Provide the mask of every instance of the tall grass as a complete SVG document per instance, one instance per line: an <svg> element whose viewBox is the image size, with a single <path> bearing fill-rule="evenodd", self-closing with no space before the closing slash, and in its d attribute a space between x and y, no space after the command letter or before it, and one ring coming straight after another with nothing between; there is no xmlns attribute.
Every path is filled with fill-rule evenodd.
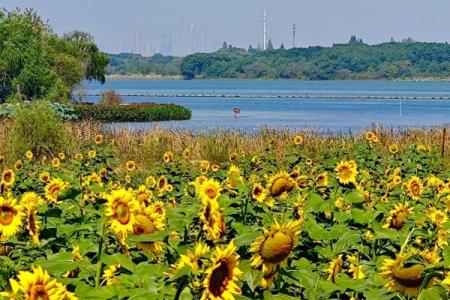
<svg viewBox="0 0 450 300"><path fill-rule="evenodd" d="M232 153L249 156L265 154L269 148L275 155L276 160L282 162L289 149L294 146L293 137L300 134L304 140L301 146L304 153L312 159L320 152L338 148L343 153L348 152L364 141L364 133L347 133L319 132L312 130L295 131L284 129L280 130L264 127L255 133L247 133L238 131L220 130L207 133L195 133L189 130L181 129L165 129L158 127L142 131L131 130L122 128L113 130L102 127L101 123L90 121L79 122L71 125L70 130L76 141L78 148L92 142L96 134L102 134L114 141L118 159L123 163L129 160L134 160L143 168L150 168L154 165L161 162L163 154L167 151L171 151L176 155L181 155L184 149L190 148L192 160L207 160L218 163L227 160ZM394 130L383 128L373 128L372 131L376 132L381 141L373 146L387 153L389 145L395 143L400 147L400 152L413 144L429 146L440 152L442 141L442 128L399 130ZM1 121L0 126L0 140L5 142L10 130L8 121ZM450 139L447 134L444 163L450 167ZM3 142L0 145L0 155L8 152L9 146ZM16 156L21 156L22 154L16 152ZM11 161L17 157L10 157ZM446 128L449 133L450 128Z"/></svg>

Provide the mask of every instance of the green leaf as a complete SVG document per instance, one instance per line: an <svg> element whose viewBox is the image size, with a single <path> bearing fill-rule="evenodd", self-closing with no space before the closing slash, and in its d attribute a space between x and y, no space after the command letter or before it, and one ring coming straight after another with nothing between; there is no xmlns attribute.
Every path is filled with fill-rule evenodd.
<svg viewBox="0 0 450 300"><path fill-rule="evenodd" d="M101 260L104 263L109 266L117 264L119 264L124 268L128 269L130 271L134 271L135 267L136 267L129 257L124 254L117 253L117 254L112 255L110 256L106 255L102 255Z"/></svg>
<svg viewBox="0 0 450 300"><path fill-rule="evenodd" d="M234 242L236 246L241 247L239 246L249 245L261 234L258 232L249 232L238 236L238 237L234 239Z"/></svg>
<svg viewBox="0 0 450 300"><path fill-rule="evenodd" d="M349 202L350 203L361 203L365 201L365 197L364 196L361 192L355 190L349 193L344 196L345 201Z"/></svg>

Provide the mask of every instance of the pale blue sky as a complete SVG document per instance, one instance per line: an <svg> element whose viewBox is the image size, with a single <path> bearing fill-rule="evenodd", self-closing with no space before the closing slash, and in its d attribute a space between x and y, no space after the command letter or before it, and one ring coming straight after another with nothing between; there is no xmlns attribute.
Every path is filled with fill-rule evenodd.
<svg viewBox="0 0 450 300"><path fill-rule="evenodd" d="M129 0L125 1L113 0L0 0L0 5L10 9L15 7L34 8L47 19L59 34L74 29L78 29L91 32L104 51L114 52L131 49L145 53L156 52L164 48L162 34L167 33L170 37L171 44L170 49L173 54L180 54L194 50L208 50L217 47L225 40L236 46L246 47L250 44L255 46L262 41L262 15L265 7L267 10L269 35L277 48L283 42L289 48L292 44L292 24L297 23L297 45L303 46L318 45L330 45L334 42L346 42L353 33L368 43L379 43L393 38L397 40L408 36L421 41L450 41L450 0L269 0Z"/></svg>

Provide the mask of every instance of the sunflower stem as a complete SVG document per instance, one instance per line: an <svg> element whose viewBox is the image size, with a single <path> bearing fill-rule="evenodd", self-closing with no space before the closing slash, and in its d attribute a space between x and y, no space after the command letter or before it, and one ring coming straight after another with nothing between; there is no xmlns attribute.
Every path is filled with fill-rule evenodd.
<svg viewBox="0 0 450 300"><path fill-rule="evenodd" d="M100 234L99 239L98 249L97 256L98 261L97 263L97 267L95 281L95 287L97 287L100 285L100 281L103 264L101 260L102 253L103 249L104 238L105 228L105 222L103 222L102 225Z"/></svg>
<svg viewBox="0 0 450 300"><path fill-rule="evenodd" d="M411 238L412 235L415 230L415 226L413 226L413 227L408 235L406 239L402 245L400 252L401 255L404 251Z"/></svg>

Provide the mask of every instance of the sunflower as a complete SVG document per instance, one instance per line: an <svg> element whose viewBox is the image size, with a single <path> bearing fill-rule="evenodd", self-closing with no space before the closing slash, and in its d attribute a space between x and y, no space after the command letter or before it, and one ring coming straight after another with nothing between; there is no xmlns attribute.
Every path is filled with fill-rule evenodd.
<svg viewBox="0 0 450 300"><path fill-rule="evenodd" d="M351 183L356 183L356 177L358 173L357 168L357 163L352 160L350 161L342 161L336 166L335 170L337 178L340 183L345 185Z"/></svg>
<svg viewBox="0 0 450 300"><path fill-rule="evenodd" d="M299 135L298 135L294 137L294 143L295 145L299 145L303 143L303 137Z"/></svg>
<svg viewBox="0 0 450 300"><path fill-rule="evenodd" d="M152 208L147 208L135 216L136 222L133 226L133 235L138 235L151 234L163 230L165 227L164 219L161 218L161 216L153 211ZM158 241L156 242L141 242L137 243L137 247L141 250L145 251L154 255L157 255L162 252L163 243Z"/></svg>
<svg viewBox="0 0 450 300"><path fill-rule="evenodd" d="M208 179L201 184L198 189L199 198L201 199L202 203L206 203L209 201L216 201L220 195L222 189L220 183L216 181L213 179Z"/></svg>
<svg viewBox="0 0 450 300"><path fill-rule="evenodd" d="M307 158L305 161L305 164L309 166L311 166L313 164L313 160L311 158Z"/></svg>
<svg viewBox="0 0 450 300"><path fill-rule="evenodd" d="M287 259L297 242L297 237L299 233L299 228L301 224L300 219L295 221L289 221L280 225L277 221L268 229L263 228L263 236L258 237L252 244L249 251L253 254L250 260L252 268L259 268L262 264L262 272L266 275L273 273L278 265L286 265Z"/></svg>
<svg viewBox="0 0 450 300"><path fill-rule="evenodd" d="M372 141L375 135L372 131L367 131L365 134L365 139L368 141Z"/></svg>
<svg viewBox="0 0 450 300"><path fill-rule="evenodd" d="M106 177L108 174L108 172L106 168L101 168L99 171L99 175L102 177Z"/></svg>
<svg viewBox="0 0 450 300"><path fill-rule="evenodd" d="M66 156L65 155L63 152L60 152L58 155L61 160L64 160Z"/></svg>
<svg viewBox="0 0 450 300"><path fill-rule="evenodd" d="M139 204L130 191L124 189L121 189L110 192L112 193L106 196L107 202L106 215L108 218L108 223L113 233L117 236L122 239L126 238L128 234L133 233L134 227L137 223L135 214L139 208Z"/></svg>
<svg viewBox="0 0 450 300"><path fill-rule="evenodd" d="M152 176L150 176L146 178L146 185L150 188L151 188L155 187L156 183L156 179Z"/></svg>
<svg viewBox="0 0 450 300"><path fill-rule="evenodd" d="M56 168L60 166L60 159L56 157L52 159L51 162L51 164L54 165L52 166Z"/></svg>
<svg viewBox="0 0 450 300"><path fill-rule="evenodd" d="M240 168L235 165L231 165L228 170L227 173L229 177L240 177L241 172Z"/></svg>
<svg viewBox="0 0 450 300"><path fill-rule="evenodd" d="M320 187L324 187L328 186L328 172L323 172L317 176L316 181L315 181L317 186Z"/></svg>
<svg viewBox="0 0 450 300"><path fill-rule="evenodd" d="M97 155L95 150L90 150L88 153L88 157L92 159L97 157L95 156Z"/></svg>
<svg viewBox="0 0 450 300"><path fill-rule="evenodd" d="M173 160L173 153L170 151L168 151L164 153L163 158L164 162L168 163Z"/></svg>
<svg viewBox="0 0 450 300"><path fill-rule="evenodd" d="M257 202L262 203L263 203L267 196L267 193L264 187L260 184L254 184L252 191L252 196Z"/></svg>
<svg viewBox="0 0 450 300"><path fill-rule="evenodd" d="M215 201L209 201L203 204L203 209L201 213L199 213L199 218L203 225L203 230L206 231L207 237L210 240L215 241L220 239L225 233L225 223L223 215L220 210L219 204Z"/></svg>
<svg viewBox="0 0 450 300"><path fill-rule="evenodd" d="M327 270L326 270L329 275L328 274L327 280L333 282L335 281L335 278L337 274L342 272L343 270L343 263L342 254L339 254L337 258L330 261L328 266Z"/></svg>
<svg viewBox="0 0 450 300"><path fill-rule="evenodd" d="M56 204L58 199L59 194L65 189L67 185L61 179L57 178L56 178L52 180L45 186L45 193L46 197L51 203Z"/></svg>
<svg viewBox="0 0 450 300"><path fill-rule="evenodd" d="M0 196L0 241L7 241L17 233L22 225L22 220L25 214L23 211L22 205L18 204L16 200L12 198L5 199L5 198Z"/></svg>
<svg viewBox="0 0 450 300"><path fill-rule="evenodd" d="M32 272L24 271L20 271L17 276L17 280L13 279L10 279L11 286L13 290L12 294L14 299L16 299L18 294L24 294L22 298L32 300L37 299L62 300L69 299L73 300L78 299L74 294L66 290L65 286L50 277L46 270L45 270L40 266L32 267Z"/></svg>
<svg viewBox="0 0 450 300"><path fill-rule="evenodd" d="M393 207L395 208L390 211L385 223L382 228L391 228L399 230L402 229L408 217L412 215L413 213L413 208L409 206L410 205L406 202L405 204L398 204Z"/></svg>
<svg viewBox="0 0 450 300"><path fill-rule="evenodd" d="M389 147L389 152L393 154L397 153L399 150L399 149L398 145L394 143L395 144L391 144Z"/></svg>
<svg viewBox="0 0 450 300"><path fill-rule="evenodd" d="M443 211L439 210L434 207L431 207L426 210L426 214L430 221L438 228L443 228L444 224L448 221L448 217L446 213Z"/></svg>
<svg viewBox="0 0 450 300"><path fill-rule="evenodd" d="M39 235L40 231L40 223L36 213L36 209L33 206L30 205L26 206L25 205L26 215L27 229L29 234L32 238L32 240L35 245L39 245L40 243Z"/></svg>
<svg viewBox="0 0 450 300"><path fill-rule="evenodd" d="M43 165L47 165L48 161L48 157L45 155L43 155L41 159L41 164Z"/></svg>
<svg viewBox="0 0 450 300"><path fill-rule="evenodd" d="M236 153L232 153L229 155L229 159L232 163L233 162L238 158L238 154Z"/></svg>
<svg viewBox="0 0 450 300"><path fill-rule="evenodd" d="M419 200L423 191L423 184L420 178L416 176L412 176L407 182L406 181L405 188L409 196L414 200Z"/></svg>
<svg viewBox="0 0 450 300"><path fill-rule="evenodd" d="M273 197L278 197L286 193L286 194L293 190L295 188L296 184L294 180L289 176L289 174L283 171L281 171L271 176L266 187L267 190L269 195Z"/></svg>
<svg viewBox="0 0 450 300"><path fill-rule="evenodd" d="M206 272L206 278L204 279L203 286L204 289L202 295L201 300L234 300L236 295L242 293L237 283L237 282L242 275L242 273L239 269L239 255L236 254L236 247L232 241L226 248L216 247L212 259L210 268Z"/></svg>
<svg viewBox="0 0 450 300"><path fill-rule="evenodd" d="M119 284L119 282L115 277L122 266L119 264L114 264L107 267L104 271L102 277L108 286L115 285Z"/></svg>
<svg viewBox="0 0 450 300"><path fill-rule="evenodd" d="M31 151L26 151L25 156L28 160L32 160L33 158L33 152Z"/></svg>
<svg viewBox="0 0 450 300"><path fill-rule="evenodd" d="M27 192L23 194L21 200L21 204L27 207L35 208L35 207L44 203L44 201L40 196L33 192Z"/></svg>
<svg viewBox="0 0 450 300"><path fill-rule="evenodd" d="M168 183L167 178L163 175L159 177L157 184L158 188L160 191L164 191L166 186Z"/></svg>
<svg viewBox="0 0 450 300"><path fill-rule="evenodd" d="M152 197L153 196L151 191L147 189L144 185L141 185L135 193L135 197L138 202L139 202L140 206L144 208L148 206L151 201Z"/></svg>
<svg viewBox="0 0 450 300"><path fill-rule="evenodd" d="M22 160L17 160L15 164L15 169L18 170L22 169L23 165L23 164Z"/></svg>
<svg viewBox="0 0 450 300"><path fill-rule="evenodd" d="M212 171L215 172L219 171L220 167L218 166L220 165L214 164L211 166Z"/></svg>
<svg viewBox="0 0 450 300"><path fill-rule="evenodd" d="M126 164L126 167L127 171L131 172L136 170L137 168L137 166L135 162L131 160L132 161L128 161Z"/></svg>
<svg viewBox="0 0 450 300"><path fill-rule="evenodd" d="M15 179L15 174L13 170L11 169L6 169L2 174L1 185L5 186L6 187L11 187L14 185Z"/></svg>
<svg viewBox="0 0 450 300"><path fill-rule="evenodd" d="M309 184L310 182L309 178L306 176L302 175L297 178L296 179L296 183L299 188L302 189L306 188Z"/></svg>
<svg viewBox="0 0 450 300"><path fill-rule="evenodd" d="M43 183L49 182L47 181L50 179L50 175L49 172L42 172L39 176L40 181Z"/></svg>
<svg viewBox="0 0 450 300"><path fill-rule="evenodd" d="M417 144L416 151L420 152L424 152L428 151L428 149L425 145L421 144L419 144L418 146Z"/></svg>
<svg viewBox="0 0 450 300"><path fill-rule="evenodd" d="M185 148L187 149L184 149L182 155L185 160L188 160L190 158L191 152L189 148Z"/></svg>
<svg viewBox="0 0 450 300"><path fill-rule="evenodd" d="M99 145L100 144L103 142L103 135L99 134L97 134L94 139L95 144Z"/></svg>
<svg viewBox="0 0 450 300"><path fill-rule="evenodd" d="M438 262L439 258L431 251L424 251L420 252L414 249L413 249L403 254L401 253L396 255L395 259L384 259L383 264L380 270L382 277L389 280L386 286L390 292L398 292L410 297L417 297L419 293L425 276L424 272L427 267ZM432 279L429 284L429 286L434 284L436 280Z"/></svg>
<svg viewBox="0 0 450 300"><path fill-rule="evenodd" d="M83 159L83 155L81 153L77 153L75 156L75 159L79 161Z"/></svg>
<svg viewBox="0 0 450 300"><path fill-rule="evenodd" d="M205 257L210 251L210 247L200 242L201 243L196 243L195 247L193 252L188 250L185 255L182 254L176 264L172 265L172 269L169 275L173 276L180 270L184 267L188 267L194 272L200 271L201 265L201 259Z"/></svg>

